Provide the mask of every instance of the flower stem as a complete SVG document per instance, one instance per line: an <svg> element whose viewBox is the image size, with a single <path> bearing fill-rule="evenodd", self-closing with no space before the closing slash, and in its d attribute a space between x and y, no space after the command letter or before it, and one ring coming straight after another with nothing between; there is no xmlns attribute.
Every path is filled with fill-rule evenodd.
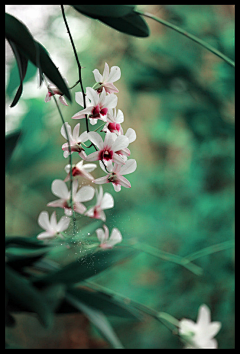
<svg viewBox="0 0 240 354"><path fill-rule="evenodd" d="M72 212L73 226L73 237L76 233L76 221L75 212L73 207L72 196L72 186L73 182L72 167L72 159L71 152L70 141L68 133L62 113L58 103L54 94L51 90L46 81L46 79L44 76L45 83L51 93L57 107L60 117L62 121L67 139L68 145L69 158L70 170L70 204Z"/></svg>
<svg viewBox="0 0 240 354"><path fill-rule="evenodd" d="M193 35L184 30L179 27L168 22L149 13L135 10L135 12L136 12L141 15L152 19L170 28L183 35L197 43L214 54L222 59L226 62L233 67L235 67L235 62L210 45L204 41Z"/></svg>
<svg viewBox="0 0 240 354"><path fill-rule="evenodd" d="M80 84L83 97L84 110L86 107L86 103L85 94L82 81L82 77L81 70L82 68L79 60L78 57L75 45L69 28L65 14L64 7L63 5L60 5L64 22L68 33L75 57L78 68L79 78L78 82L80 83ZM87 115L85 115L85 119L86 123L87 132L89 132L88 120Z"/></svg>

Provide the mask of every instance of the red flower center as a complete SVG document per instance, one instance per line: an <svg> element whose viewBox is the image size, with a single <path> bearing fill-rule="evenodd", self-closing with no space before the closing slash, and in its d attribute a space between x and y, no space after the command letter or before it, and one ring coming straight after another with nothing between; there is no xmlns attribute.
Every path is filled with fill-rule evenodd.
<svg viewBox="0 0 240 354"><path fill-rule="evenodd" d="M113 156L113 152L110 148L106 146L104 149L99 152L99 160L104 160L102 159L109 161L107 160L112 160Z"/></svg>
<svg viewBox="0 0 240 354"><path fill-rule="evenodd" d="M110 132L113 132L117 130L119 133L120 129L120 124L116 123L109 123L108 126L108 130L109 128Z"/></svg>

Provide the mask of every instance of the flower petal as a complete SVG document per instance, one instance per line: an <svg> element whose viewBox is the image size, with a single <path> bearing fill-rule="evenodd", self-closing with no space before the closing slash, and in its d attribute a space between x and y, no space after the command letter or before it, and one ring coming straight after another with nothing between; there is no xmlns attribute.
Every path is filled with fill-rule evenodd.
<svg viewBox="0 0 240 354"><path fill-rule="evenodd" d="M125 165L122 166L120 170L120 174L123 175L129 174L134 172L136 170L137 166L136 160L134 159L130 159L126 161Z"/></svg>
<svg viewBox="0 0 240 354"><path fill-rule="evenodd" d="M103 197L101 201L101 209L103 209L103 210L112 208L114 205L114 200L111 194L106 192Z"/></svg>
<svg viewBox="0 0 240 354"><path fill-rule="evenodd" d="M117 66L112 66L110 70L110 73L108 77L108 82L112 82L111 83L116 81L120 79L121 75L121 71L119 67Z"/></svg>
<svg viewBox="0 0 240 354"><path fill-rule="evenodd" d="M89 132L88 135L89 140L101 150L103 147L104 146L102 137L96 132Z"/></svg>
<svg viewBox="0 0 240 354"><path fill-rule="evenodd" d="M49 232L43 232L37 235L37 239L42 240L47 239L54 238L56 235Z"/></svg>
<svg viewBox="0 0 240 354"><path fill-rule="evenodd" d="M98 178L93 181L95 184L102 184L109 183L108 176L107 174L106 176Z"/></svg>
<svg viewBox="0 0 240 354"><path fill-rule="evenodd" d="M104 104L105 107L110 108L115 108L117 106L118 98L115 94L111 93L113 94L108 94L105 99Z"/></svg>
<svg viewBox="0 0 240 354"><path fill-rule="evenodd" d="M108 81L110 80L108 80L109 76L109 67L107 63L105 61L105 64L102 78L103 82Z"/></svg>
<svg viewBox="0 0 240 354"><path fill-rule="evenodd" d="M89 100L90 98L91 102L91 106L92 106L96 107L99 102L99 96L97 92L92 88L91 87L87 87L86 89L86 93Z"/></svg>
<svg viewBox="0 0 240 354"><path fill-rule="evenodd" d="M107 240L108 236L107 237L103 229L100 228L96 230L97 237L101 244L102 244Z"/></svg>
<svg viewBox="0 0 240 354"><path fill-rule="evenodd" d="M83 99L83 95L82 92L75 92L75 100L80 106L84 107Z"/></svg>
<svg viewBox="0 0 240 354"><path fill-rule="evenodd" d="M95 191L93 187L91 186L83 186L77 193L75 197L75 201L78 202L83 202L91 200L93 198Z"/></svg>
<svg viewBox="0 0 240 354"><path fill-rule="evenodd" d="M51 230L51 228L49 220L49 215L47 211L42 211L39 216L38 219L38 223L43 229L47 230Z"/></svg>
<svg viewBox="0 0 240 354"><path fill-rule="evenodd" d="M68 106L66 99L65 100L64 96L60 95L59 99L62 104L66 106Z"/></svg>
<svg viewBox="0 0 240 354"><path fill-rule="evenodd" d="M73 129L72 136L74 141L77 143L79 139L80 123L77 123Z"/></svg>
<svg viewBox="0 0 240 354"><path fill-rule="evenodd" d="M85 116L86 114L90 114L92 112L92 108L94 107L90 106L78 112L73 116L72 115L72 119L81 119L85 118Z"/></svg>
<svg viewBox="0 0 240 354"><path fill-rule="evenodd" d="M114 151L118 151L125 148L129 145L129 141L127 137L123 135L119 136L118 136L116 140L114 142L112 146L113 150Z"/></svg>
<svg viewBox="0 0 240 354"><path fill-rule="evenodd" d="M98 83L103 81L103 78L98 69L94 69L93 71L94 77L96 82Z"/></svg>
<svg viewBox="0 0 240 354"><path fill-rule="evenodd" d="M84 214L85 210L86 212L86 207L81 203L80 202L76 202L74 205L74 208L75 212L79 213L80 214Z"/></svg>
<svg viewBox="0 0 240 354"><path fill-rule="evenodd" d="M99 160L99 152L97 151L92 153L86 157L86 161L95 161Z"/></svg>
<svg viewBox="0 0 240 354"><path fill-rule="evenodd" d="M119 184L126 188L131 188L131 184L130 183L126 178L122 176L118 176L118 180Z"/></svg>
<svg viewBox="0 0 240 354"><path fill-rule="evenodd" d="M67 200L69 197L69 192L67 187L64 181L60 180L61 179L57 179L52 182L52 184L51 189L53 194L63 199Z"/></svg>
<svg viewBox="0 0 240 354"><path fill-rule="evenodd" d="M112 232L109 239L107 243L113 247L116 244L121 242L122 240L122 236L120 232L117 228L113 228Z"/></svg>
<svg viewBox="0 0 240 354"><path fill-rule="evenodd" d="M136 140L136 133L134 129L130 128L129 127L125 135L129 140L129 143L131 143Z"/></svg>

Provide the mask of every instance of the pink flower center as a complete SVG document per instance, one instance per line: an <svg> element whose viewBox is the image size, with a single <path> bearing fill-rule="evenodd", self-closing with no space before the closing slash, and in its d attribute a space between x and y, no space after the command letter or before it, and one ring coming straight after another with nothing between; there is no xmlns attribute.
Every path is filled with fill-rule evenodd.
<svg viewBox="0 0 240 354"><path fill-rule="evenodd" d="M98 105L96 106L92 109L92 115L91 113L90 118L100 118L100 115L104 115L103 116L107 114L108 110L108 108L102 108Z"/></svg>
<svg viewBox="0 0 240 354"><path fill-rule="evenodd" d="M112 160L113 156L113 152L110 147L106 146L103 150L99 151L99 160L103 160L104 159L108 161L108 160Z"/></svg>
<svg viewBox="0 0 240 354"><path fill-rule="evenodd" d="M119 133L120 129L120 124L118 123L109 123L108 126L108 128L110 131L112 133L117 130Z"/></svg>
<svg viewBox="0 0 240 354"><path fill-rule="evenodd" d="M78 167L73 167L72 170L72 174L73 176L82 175L81 171L78 169L76 168Z"/></svg>

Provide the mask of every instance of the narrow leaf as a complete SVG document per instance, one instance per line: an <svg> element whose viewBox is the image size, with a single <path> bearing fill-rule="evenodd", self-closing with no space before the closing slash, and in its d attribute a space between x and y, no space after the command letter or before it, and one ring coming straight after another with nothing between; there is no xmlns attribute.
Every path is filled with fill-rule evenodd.
<svg viewBox="0 0 240 354"><path fill-rule="evenodd" d="M99 20L109 26L121 32L138 37L145 37L149 36L150 33L149 28L147 24L143 18L134 11L131 13L119 18L114 18L103 16L98 17L98 21Z"/></svg>
<svg viewBox="0 0 240 354"><path fill-rule="evenodd" d="M39 42L35 41L28 29L23 23L18 20L13 16L9 14L5 13L5 30L6 38L14 43L18 50L19 51L36 66L39 68L40 72L42 72L47 76L50 81L54 83L63 94L71 101L71 96L67 86L65 82L54 63L53 63L46 50Z"/></svg>
<svg viewBox="0 0 240 354"><path fill-rule="evenodd" d="M7 165L10 159L17 144L18 140L21 135L21 133L18 129L18 131L16 131L9 133L5 136L5 165Z"/></svg>
<svg viewBox="0 0 240 354"><path fill-rule="evenodd" d="M17 91L13 101L10 107L14 107L18 102L19 98L20 99L23 89L23 81L25 77L27 70L28 61L18 50L16 45L10 40L9 39L9 43L12 49L16 59L18 67L20 80L20 84Z"/></svg>
<svg viewBox="0 0 240 354"><path fill-rule="evenodd" d="M47 304L44 300L41 295L32 285L27 279L6 265L5 270L5 285L8 296L9 306L13 303L13 305L17 306L22 311L29 311L33 312L37 314L42 324L48 328L52 321L52 314Z"/></svg>
<svg viewBox="0 0 240 354"><path fill-rule="evenodd" d="M132 12L135 7L135 5L70 5L73 7L79 12L89 16L90 17L94 18L98 18L99 16L103 16L116 18L124 16Z"/></svg>
<svg viewBox="0 0 240 354"><path fill-rule="evenodd" d="M68 301L78 309L83 312L96 327L106 340L112 345L114 349L124 349L119 339L108 321L106 317L102 312L92 308L92 307L88 306L75 298L74 296L68 294L67 297L66 295Z"/></svg>

